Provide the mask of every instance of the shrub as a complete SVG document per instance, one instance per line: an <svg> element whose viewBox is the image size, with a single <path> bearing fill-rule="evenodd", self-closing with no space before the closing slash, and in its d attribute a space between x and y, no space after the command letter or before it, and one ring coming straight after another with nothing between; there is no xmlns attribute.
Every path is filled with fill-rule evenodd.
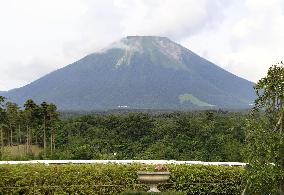
<svg viewBox="0 0 284 195"><path fill-rule="evenodd" d="M124 192L120 194L122 195L157 195L157 193L150 193L143 191L135 191L131 192ZM159 193L159 195L184 195L187 193L183 192L163 192Z"/></svg>
<svg viewBox="0 0 284 195"><path fill-rule="evenodd" d="M127 191L145 191L149 188L137 180L137 171L144 165L138 164L125 165L111 164L69 164L63 165L23 164L21 165L0 165L0 194L118 194ZM241 180L244 170L242 167L209 166L197 165L167 165L171 175L170 179L167 183L159 185L159 189L165 192L184 192L188 194L240 194L241 190Z"/></svg>

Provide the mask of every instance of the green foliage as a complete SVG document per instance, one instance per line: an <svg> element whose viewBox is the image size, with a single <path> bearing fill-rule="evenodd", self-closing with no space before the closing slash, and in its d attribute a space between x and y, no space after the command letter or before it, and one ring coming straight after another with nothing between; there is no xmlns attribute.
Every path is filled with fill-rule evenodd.
<svg viewBox="0 0 284 195"><path fill-rule="evenodd" d="M284 95L284 68L282 63L278 65L274 65L269 68L267 75L258 82L255 87L256 93L258 97L255 102L255 107L252 111L250 118L247 120L245 128L245 136L246 144L245 155L250 166L248 168L245 176L246 180L245 188L245 192L249 194L275 194L277 193L284 194L284 145L283 140L284 136L283 131Z"/></svg>
<svg viewBox="0 0 284 195"><path fill-rule="evenodd" d="M284 173L281 169L273 164L269 164L253 163L247 167L247 170L243 176L243 184L245 191L244 195L245 194L264 194L262 195L271 194L278 194L279 190L278 187L282 178L284 174Z"/></svg>
<svg viewBox="0 0 284 195"><path fill-rule="evenodd" d="M246 115L239 113L205 112L189 113L176 113L153 115L141 113L132 113L124 115L92 115L84 116L67 120L62 124L62 128L58 129L56 137L57 153L51 158L62 159L164 159L187 160L218 161L242 161L242 154L244 134L242 127L245 121Z"/></svg>
<svg viewBox="0 0 284 195"><path fill-rule="evenodd" d="M160 159L191 160L214 161L243 161L242 155L244 134L242 127L244 123L246 115L239 113L232 113L215 111L193 112L173 112L143 113L109 114L92 114L60 121L55 105L44 102L38 106L33 100L29 99L24 105L24 110L21 110L16 104L8 103L2 108L3 112L0 122L3 132L3 144L11 146L28 145L24 150L25 156L6 155L2 158L6 160L21 159L33 159L36 157L32 155L32 145L38 145L43 148L43 154L38 158L61 159Z"/></svg>
<svg viewBox="0 0 284 195"><path fill-rule="evenodd" d="M158 193L153 193L141 191L133 191L131 192L122 192L121 195L155 195ZM186 195L186 193L184 192L160 192L159 195Z"/></svg>
<svg viewBox="0 0 284 195"><path fill-rule="evenodd" d="M278 64L280 65L274 65L270 67L267 73L266 77L265 77L258 81L258 82L255 87L256 93L258 97L255 102L256 104L256 108L264 108L266 113L266 116L269 117L270 121L274 127L277 123L281 114L283 114L284 94L284 69L283 64Z"/></svg>
<svg viewBox="0 0 284 195"><path fill-rule="evenodd" d="M132 191L146 191L148 187L137 180L137 171L141 168L140 164L125 165L109 164L75 165L71 164L65 165L43 165L37 164L35 165L0 165L0 194L89 194L115 194ZM240 194L241 177L244 171L242 167L206 166L172 165L167 165L171 173L170 179L167 183L159 185L159 189L165 192L177 192L189 194Z"/></svg>
<svg viewBox="0 0 284 195"><path fill-rule="evenodd" d="M92 114L60 121L56 106L45 102L38 106L33 100L29 99L24 105L24 110L22 110L15 104L9 102L3 105L0 123L3 133L3 145L15 146L24 145L28 146L23 150L27 157L11 155L6 155L2 158L6 160L36 158L32 154L32 145L38 145L43 148L43 154L39 158L60 159L164 159L187 160L218 161L243 161L242 155L244 134L242 127L244 123L246 115L239 113L230 113L218 111L188 112L131 113L121 114Z"/></svg>
<svg viewBox="0 0 284 195"><path fill-rule="evenodd" d="M0 96L0 159L4 160L23 159L32 159L39 155L33 155L32 146L44 146L44 155L46 158L46 147L49 146L51 155L55 147L55 143L54 139L56 132L60 125L59 116L57 109L55 105L44 102L40 106L35 103L32 99L28 99L24 104L23 108L18 107L18 105L12 102L6 102L4 97ZM11 147L7 150L12 152L14 147L19 148L20 146L24 146L23 149L24 156L21 152L10 153L5 152L3 148L7 146ZM48 139L49 143L47 145L46 143Z"/></svg>

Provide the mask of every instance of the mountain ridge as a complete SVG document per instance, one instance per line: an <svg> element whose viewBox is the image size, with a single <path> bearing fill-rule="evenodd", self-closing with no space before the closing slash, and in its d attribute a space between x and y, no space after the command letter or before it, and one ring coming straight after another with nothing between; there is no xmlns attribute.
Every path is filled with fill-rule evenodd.
<svg viewBox="0 0 284 195"><path fill-rule="evenodd" d="M11 90L5 93L9 98L21 105L26 99L31 98L37 101L47 101L52 102L58 105L60 109L88 110L97 109L112 109L121 106L127 106L131 108L178 109L183 109L203 107L195 104L198 102L203 105L214 105L214 107L222 108L226 107L231 108L247 107L254 100L253 83L237 76L223 69L194 53L188 49L176 43L165 37L149 36L128 36L114 43L102 50L92 53L73 63L54 71L23 87ZM183 100L179 99L183 96Z"/></svg>

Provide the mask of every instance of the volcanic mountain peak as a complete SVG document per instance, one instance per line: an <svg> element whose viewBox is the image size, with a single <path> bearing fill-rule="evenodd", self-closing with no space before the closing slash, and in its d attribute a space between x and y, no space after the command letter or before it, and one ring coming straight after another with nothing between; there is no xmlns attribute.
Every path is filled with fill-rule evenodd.
<svg viewBox="0 0 284 195"><path fill-rule="evenodd" d="M26 86L6 92L4 95L8 99L21 105L28 99L31 98L38 102L46 101L56 103L60 109L67 110L82 110L111 109L123 106L130 108L178 109L210 108L248 108L255 98L253 87L253 83L235 76L178 44L165 37L147 36L128 36L112 44L104 50L89 55L61 69L55 71L37 80Z"/></svg>
<svg viewBox="0 0 284 195"><path fill-rule="evenodd" d="M176 60L181 61L181 58L182 50L185 49L185 48L181 46L167 38L163 37L157 37L153 43L154 45L158 49L165 55Z"/></svg>
<svg viewBox="0 0 284 195"><path fill-rule="evenodd" d="M176 61L181 62L182 58L181 55L184 48L169 39L165 37L153 36L128 36L124 38L123 38L117 42L112 43L111 45L101 51L103 53L113 49L119 49L123 50L124 54L117 62L115 66L118 67L123 64L128 65L130 64L131 59L136 53L141 54L145 52L150 52L150 54L156 51L160 52L168 58Z"/></svg>

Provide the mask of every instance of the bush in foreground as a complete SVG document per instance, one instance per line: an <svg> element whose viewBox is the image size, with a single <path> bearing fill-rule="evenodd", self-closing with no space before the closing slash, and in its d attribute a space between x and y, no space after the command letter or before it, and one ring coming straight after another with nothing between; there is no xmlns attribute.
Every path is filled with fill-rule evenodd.
<svg viewBox="0 0 284 195"><path fill-rule="evenodd" d="M146 185L140 183L137 179L137 171L144 165L138 164L125 165L111 164L95 164L81 165L77 164L57 165L30 164L26 165L0 165L0 194L117 194L129 191L145 191L148 189ZM242 167L208 166L198 165L168 165L171 175L170 180L166 183L159 186L160 190L166 192L183 192L189 194L240 194L241 190L241 180L244 170Z"/></svg>

